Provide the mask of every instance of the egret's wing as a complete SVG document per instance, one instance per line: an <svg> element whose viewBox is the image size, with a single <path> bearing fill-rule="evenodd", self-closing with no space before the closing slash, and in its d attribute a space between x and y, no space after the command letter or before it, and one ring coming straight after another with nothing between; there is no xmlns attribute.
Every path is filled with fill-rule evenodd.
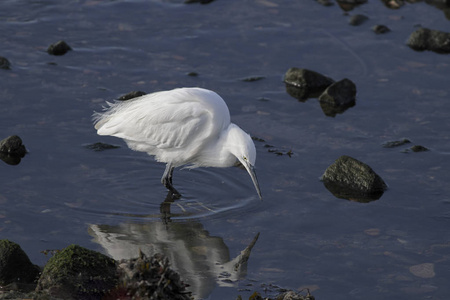
<svg viewBox="0 0 450 300"><path fill-rule="evenodd" d="M161 92L122 102L118 102L112 103L107 111L94 117L96 118L96 126L99 135L109 135L114 136L137 143L144 143L149 146L155 147L160 149L165 148L179 148L186 147L190 144L201 143L209 136L216 134L223 128L223 122L215 115L216 111L206 109L204 104L195 97L190 98L185 95L180 95L172 93Z"/></svg>

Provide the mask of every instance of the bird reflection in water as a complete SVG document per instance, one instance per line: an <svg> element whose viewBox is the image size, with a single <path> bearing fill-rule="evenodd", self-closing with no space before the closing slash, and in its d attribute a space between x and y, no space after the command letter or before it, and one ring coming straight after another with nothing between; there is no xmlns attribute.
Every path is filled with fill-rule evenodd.
<svg viewBox="0 0 450 300"><path fill-rule="evenodd" d="M194 294L195 298L206 298L212 292L216 285L221 286L233 286L236 281L246 276L247 264L251 251L259 238L258 232L245 249L233 259L230 258L229 249L221 237L211 236L198 220L171 220L170 208L174 201L174 197L168 196L161 204L161 214L162 222L148 222L124 223L117 225L89 225L89 232L95 242L101 245L110 256L117 260L133 258L137 256L140 251L149 256L159 253L165 255L169 260L173 269L180 273L183 281L189 285L189 290Z"/></svg>

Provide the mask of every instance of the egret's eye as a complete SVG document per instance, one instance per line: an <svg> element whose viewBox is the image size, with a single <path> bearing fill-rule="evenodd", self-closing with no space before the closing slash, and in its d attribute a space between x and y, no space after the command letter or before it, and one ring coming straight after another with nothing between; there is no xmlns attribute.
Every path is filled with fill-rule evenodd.
<svg viewBox="0 0 450 300"><path fill-rule="evenodd" d="M245 156L242 157L244 158L242 159L247 160L247 157Z"/></svg>

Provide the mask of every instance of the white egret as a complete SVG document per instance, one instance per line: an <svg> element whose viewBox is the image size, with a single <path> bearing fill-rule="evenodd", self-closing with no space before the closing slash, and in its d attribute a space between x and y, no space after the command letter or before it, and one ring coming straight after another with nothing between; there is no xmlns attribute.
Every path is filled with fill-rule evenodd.
<svg viewBox="0 0 450 300"><path fill-rule="evenodd" d="M256 151L254 143L249 135L236 125L230 122L230 115L227 105L219 95L212 91L200 88L179 88L172 90L153 93L125 101L117 101L109 104L103 113L94 113L94 122L98 135L107 135L122 138L132 150L146 152L150 155L154 156L157 161L166 163L166 168L161 180L165 187L174 195L180 197L179 192L173 187L172 180L173 171L175 167L183 166L187 168L208 167L231 167L238 161L243 165L249 174L260 198L261 194L254 167L256 158Z"/></svg>

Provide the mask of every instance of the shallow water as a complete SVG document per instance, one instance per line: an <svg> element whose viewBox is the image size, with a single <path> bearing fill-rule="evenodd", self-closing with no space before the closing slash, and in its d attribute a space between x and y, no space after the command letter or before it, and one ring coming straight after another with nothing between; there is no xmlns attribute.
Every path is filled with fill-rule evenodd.
<svg viewBox="0 0 450 300"><path fill-rule="evenodd" d="M178 1L3 1L0 5L0 55L10 59L12 70L0 70L0 138L17 133L22 139L29 152L18 166L0 163L0 236L18 242L36 264L43 265L48 259L40 250L59 249L74 243L109 254L117 258L131 256L138 248L165 252L192 286L197 298L233 299L239 294L248 297L254 290L275 294L278 287L299 290L308 286L317 299L343 298L358 299L445 299L449 296L450 260L449 137L450 111L448 80L450 57L430 52L415 52L405 45L408 37L419 25L448 32L448 21L442 11L424 3L408 4L393 11L376 0L355 8L348 14L364 13L370 20L356 28L347 24L349 18L338 6L324 7L312 1L215 1L207 5L185 5ZM247 174L239 168L219 169L175 170L173 182L185 197L171 205L170 219L160 211L167 192L159 181L165 167L144 154L131 152L120 139L97 136L91 122L92 111L101 109L103 103L133 90L158 91L182 86L201 86L218 92L228 103L234 122L262 141L255 141L257 152L257 171L264 199L260 201ZM338 80L348 78L355 82L358 92L355 106L334 117L326 116L315 98L301 103L287 93L281 78L289 67L309 68ZM370 165L390 187L379 200L367 204L335 198L319 180L326 168L341 155L349 155ZM259 231L259 235L246 267L236 274L229 274L229 262L248 246ZM74 50L61 57L46 54L48 45L63 38ZM114 144L121 148L97 152L84 147L95 142ZM392 149L382 148L382 142L410 138L411 144ZM377 24L387 25L392 32L376 36L370 28ZM416 143L432 150L424 153L401 152ZM270 153L267 144L284 153L292 151L292 156ZM247 82L241 79L262 75L262 80ZM198 77L187 76L188 72L198 72Z"/></svg>

